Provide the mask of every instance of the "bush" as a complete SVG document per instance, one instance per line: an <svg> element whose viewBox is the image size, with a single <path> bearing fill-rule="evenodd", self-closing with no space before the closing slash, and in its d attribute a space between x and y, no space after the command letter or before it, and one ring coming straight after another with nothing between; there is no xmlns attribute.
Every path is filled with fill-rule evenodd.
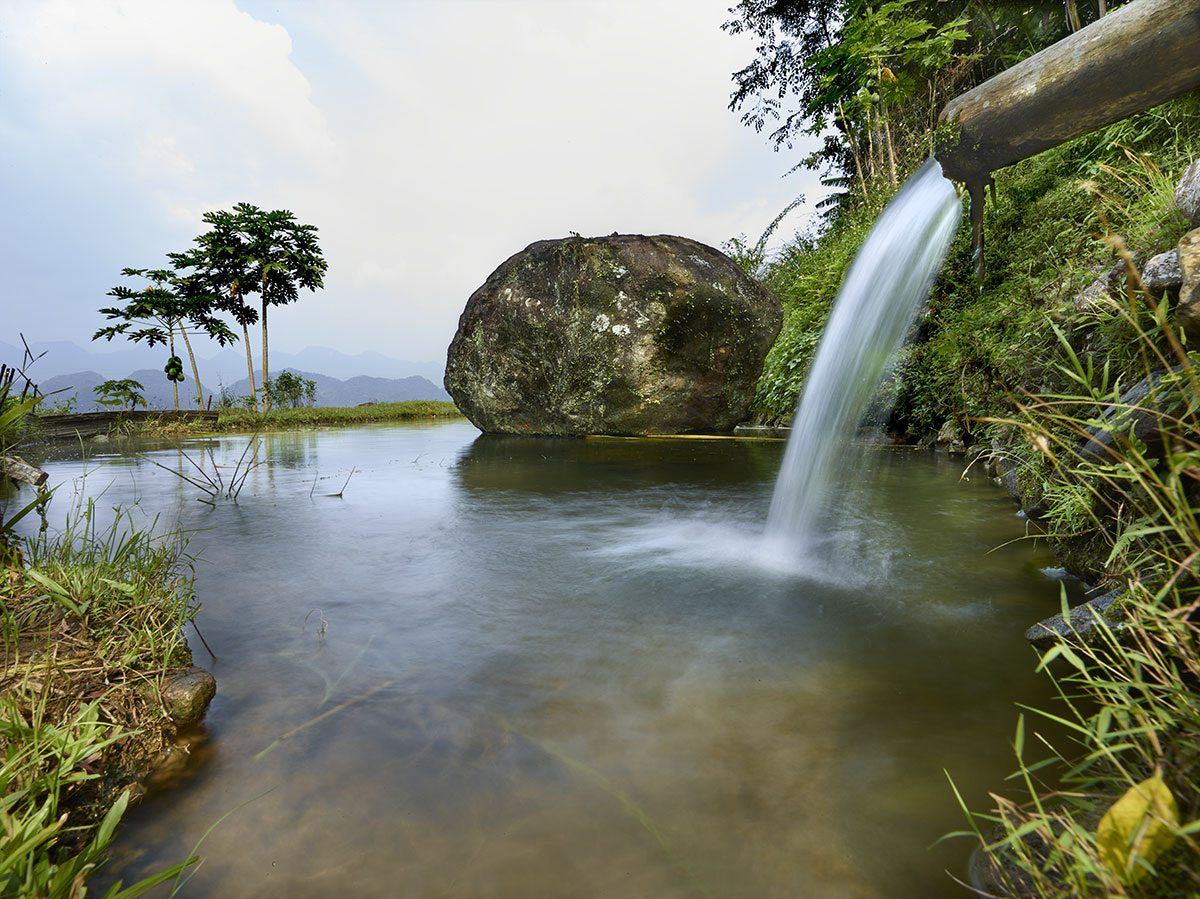
<svg viewBox="0 0 1200 899"><path fill-rule="evenodd" d="M108 380L93 388L98 402L104 405L116 407L127 406L126 411L134 411L138 405L146 407L147 403L143 396L144 386L139 382L132 379L122 379L118 380Z"/></svg>
<svg viewBox="0 0 1200 899"><path fill-rule="evenodd" d="M275 378L267 380L264 385L264 392L270 406L278 408L292 408L311 407L315 399L316 383L286 369Z"/></svg>

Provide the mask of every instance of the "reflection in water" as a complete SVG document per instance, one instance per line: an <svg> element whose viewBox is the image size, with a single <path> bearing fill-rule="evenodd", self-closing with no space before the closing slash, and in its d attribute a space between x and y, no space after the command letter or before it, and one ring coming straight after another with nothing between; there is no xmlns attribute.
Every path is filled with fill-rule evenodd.
<svg viewBox="0 0 1200 899"><path fill-rule="evenodd" d="M837 570L808 571L755 557L782 448L779 444L726 441L492 439L457 424L275 434L237 504L201 505L193 488L145 462L113 469L97 457L82 492L105 490L105 504L132 504L145 521L160 513L191 530L203 631L218 658L206 661L220 684L190 777L132 813L109 877L134 878L180 858L226 813L200 849L206 860L185 891L188 896L408 895L425 897L960 896L943 869L961 870L969 845L930 843L961 824L943 768L974 801L1012 768L1005 746L1018 702L1040 699L1022 629L1056 602L1056 586L1037 570L1049 561L1019 544L987 552L1021 534L1008 500L981 481L960 482L951 464L925 455L884 451L865 456L862 479L877 495L868 508L852 497L836 514ZM215 460L232 466L248 437L215 440ZM73 481L79 461L47 462L54 481ZM149 454L164 465L177 465L178 452L164 447Z"/></svg>

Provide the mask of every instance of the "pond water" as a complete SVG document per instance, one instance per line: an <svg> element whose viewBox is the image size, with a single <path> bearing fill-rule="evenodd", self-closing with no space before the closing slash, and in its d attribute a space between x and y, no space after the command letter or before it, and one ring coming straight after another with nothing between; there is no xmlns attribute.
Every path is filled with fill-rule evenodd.
<svg viewBox="0 0 1200 899"><path fill-rule="evenodd" d="M961 463L915 451L865 450L854 493L841 499L823 565L787 563L763 552L761 536L784 445L767 441L490 438L460 422L278 433L263 438L239 501L203 505L196 488L122 449L46 462L56 495L52 524L72 494L130 508L136 524L186 528L195 554L200 628L216 659L191 635L196 662L215 673L219 689L182 776L129 815L110 868L97 882L136 878L187 856L200 839L203 862L182 893L189 896L650 897L959 897L969 841L931 843L964 825L943 770L979 809L1014 766L1009 747L1019 702L1041 703L1047 691L1021 632L1058 606L1058 584L1040 570L1053 562L1026 541L1011 503L980 474L960 481ZM250 437L232 436L183 444L197 463L209 449L227 480ZM188 473L192 466L174 446L138 446L159 464Z"/></svg>

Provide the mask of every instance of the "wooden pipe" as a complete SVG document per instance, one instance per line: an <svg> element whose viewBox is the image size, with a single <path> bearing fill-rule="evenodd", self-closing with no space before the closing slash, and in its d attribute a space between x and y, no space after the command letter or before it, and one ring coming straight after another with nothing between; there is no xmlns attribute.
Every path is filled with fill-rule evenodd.
<svg viewBox="0 0 1200 899"><path fill-rule="evenodd" d="M939 119L957 126L954 132L938 140L935 154L947 176L972 186L986 183L991 172L1152 107L1200 86L1200 0L1133 0L1095 22L1008 69L947 103Z"/></svg>

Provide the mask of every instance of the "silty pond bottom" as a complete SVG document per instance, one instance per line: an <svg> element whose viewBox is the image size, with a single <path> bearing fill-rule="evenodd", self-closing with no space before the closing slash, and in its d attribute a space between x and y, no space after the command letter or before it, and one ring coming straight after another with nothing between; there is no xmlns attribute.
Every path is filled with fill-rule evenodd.
<svg viewBox="0 0 1200 899"><path fill-rule="evenodd" d="M135 525L189 531L203 631L216 659L190 634L196 661L214 672L219 688L183 773L130 814L98 885L137 878L186 857L200 838L203 862L182 891L186 896L652 897L921 897L966 895L945 871L963 877L969 841L934 842L964 824L943 770L981 810L1015 765L1009 747L1019 702L1045 704L1049 693L1021 632L1059 605L1051 558L1028 540L1009 500L980 474L960 481L961 462L912 451L865 449L854 491L838 500L821 565L805 569L764 552L762 532L784 446L750 441L489 438L464 422L279 433L258 438L258 460L237 502L199 503L199 490L133 454L185 472L192 466L175 446L146 444L44 463L59 490L50 509L52 526L72 497L130 509ZM197 463L210 450L226 479L251 437L230 436L182 444Z"/></svg>

